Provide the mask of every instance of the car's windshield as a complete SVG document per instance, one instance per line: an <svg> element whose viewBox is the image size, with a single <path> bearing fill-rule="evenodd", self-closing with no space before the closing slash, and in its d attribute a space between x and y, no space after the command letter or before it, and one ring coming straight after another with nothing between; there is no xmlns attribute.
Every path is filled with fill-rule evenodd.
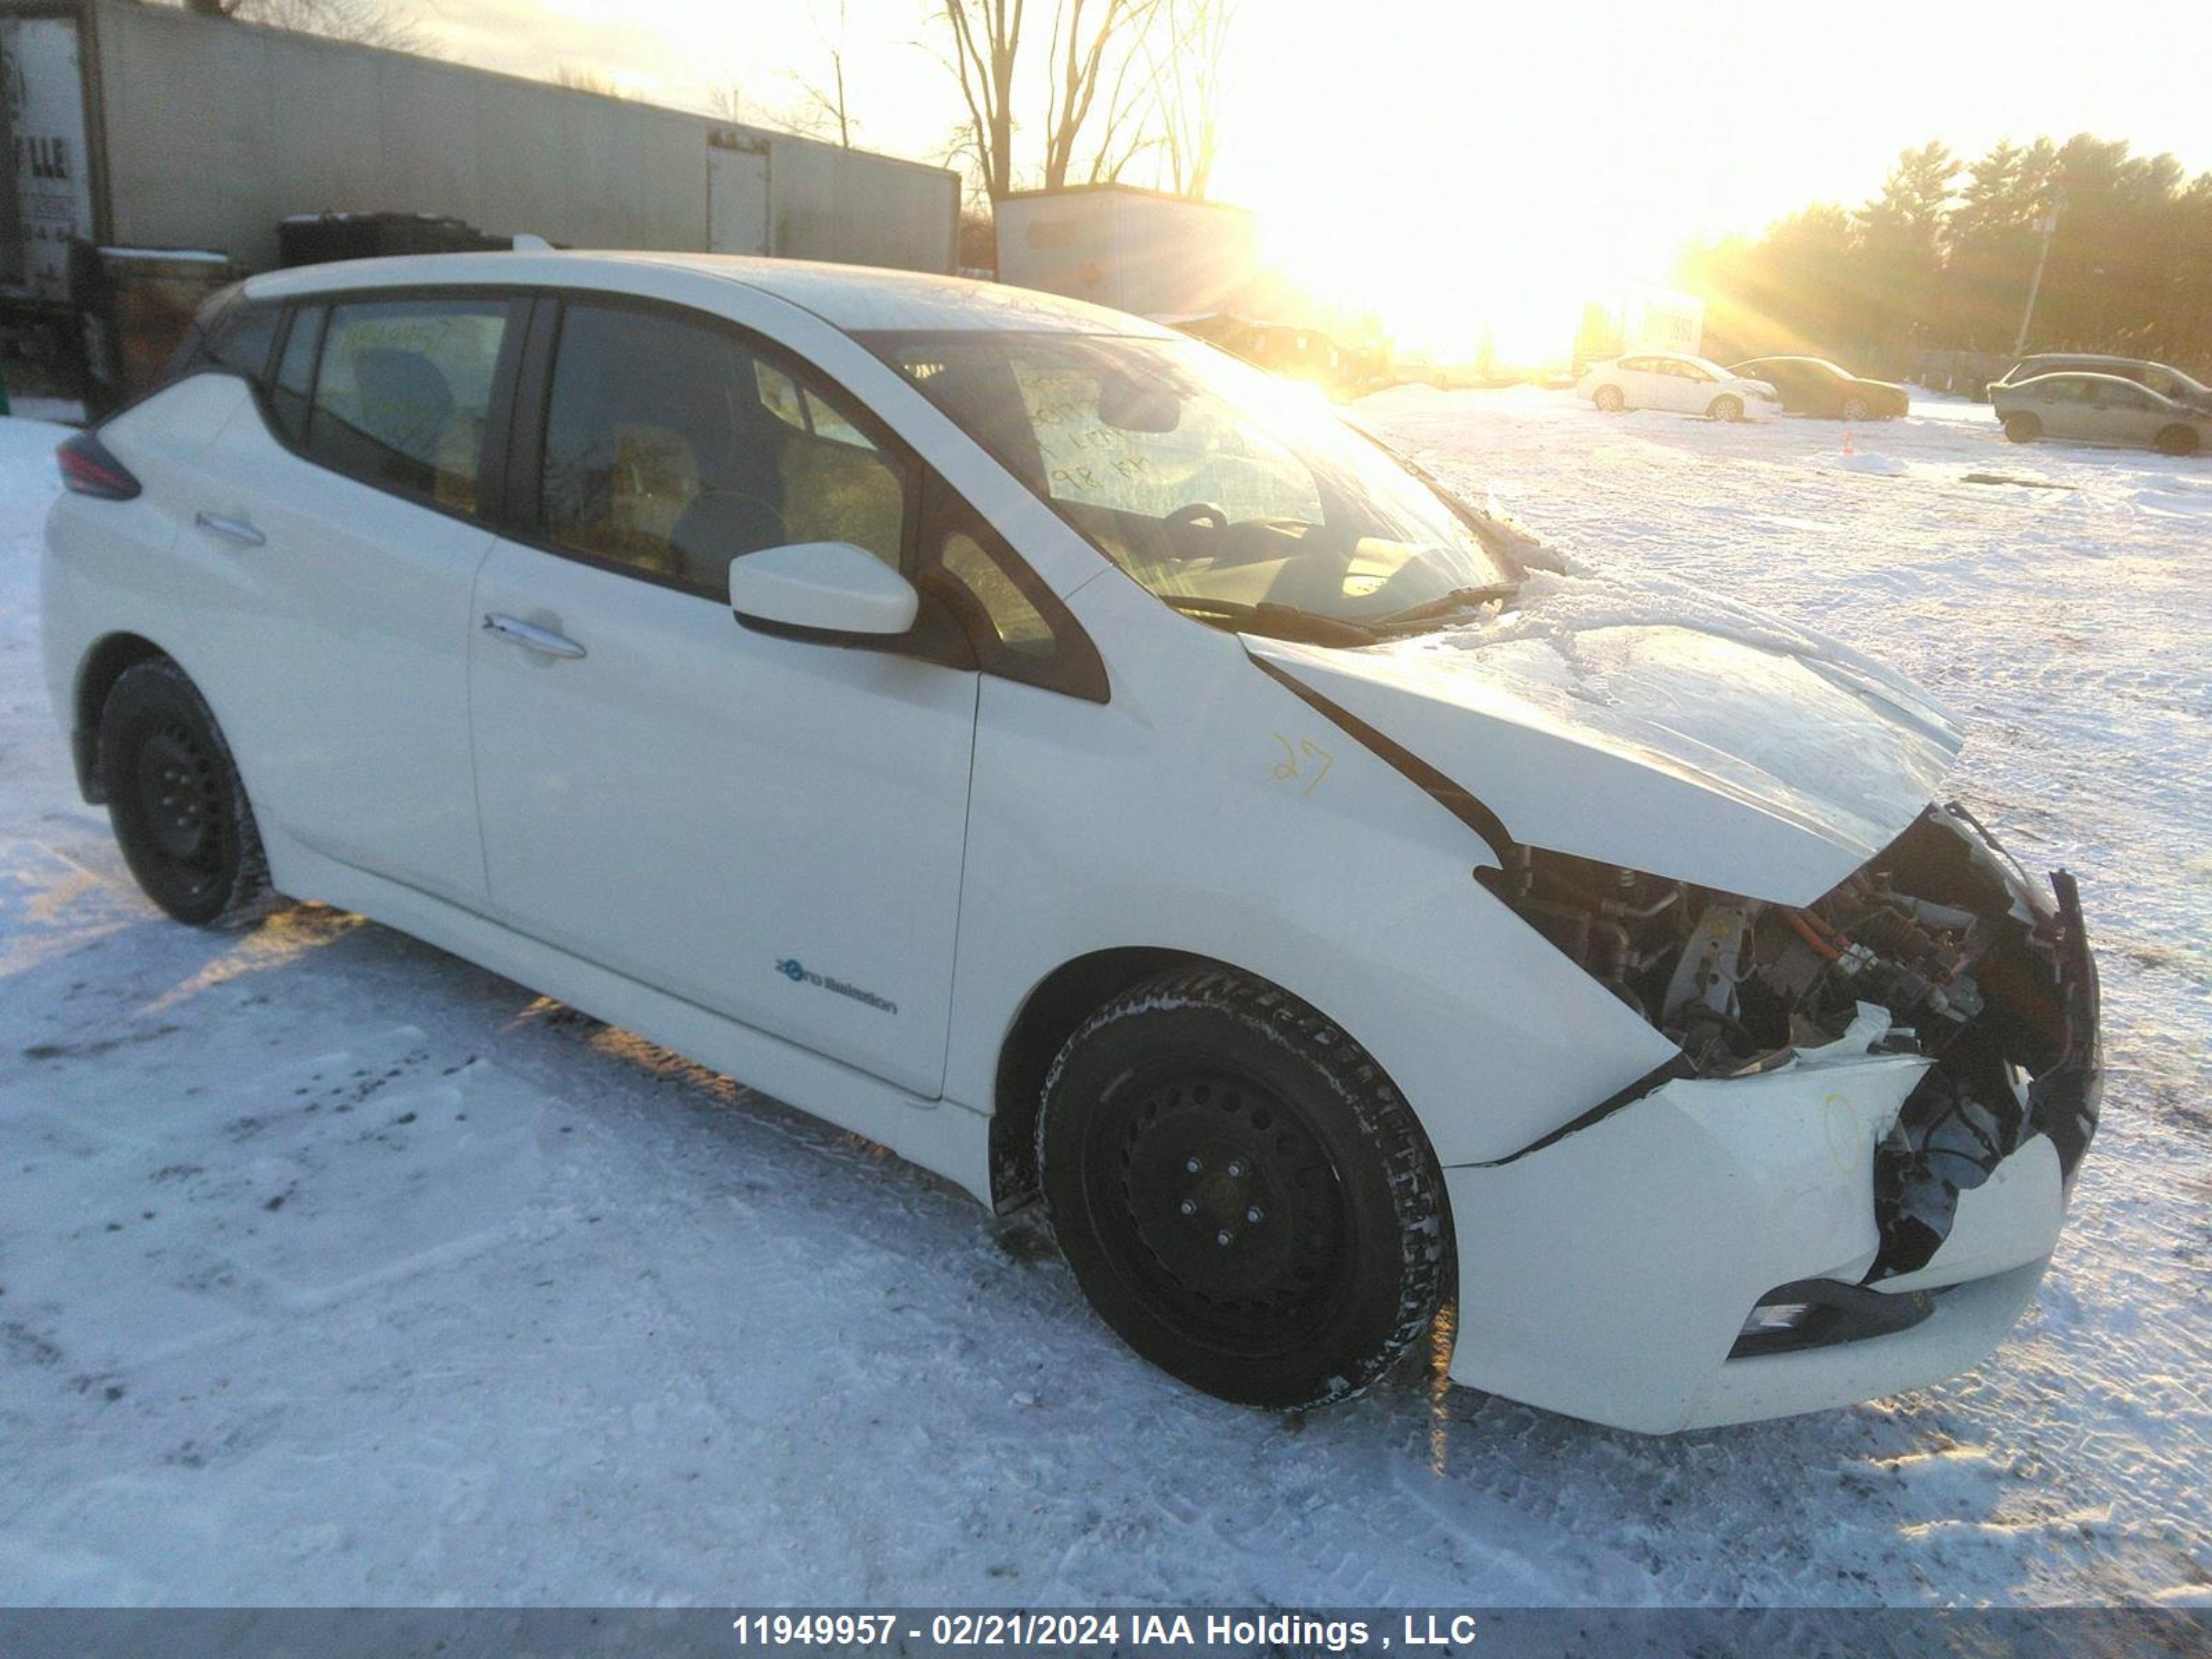
<svg viewBox="0 0 2212 1659"><path fill-rule="evenodd" d="M2142 378L2143 384L2166 397L2180 400L2205 395L2208 388L2183 372L2159 364L2148 364Z"/></svg>
<svg viewBox="0 0 2212 1659"><path fill-rule="evenodd" d="M953 334L870 336L867 343L1131 576L1174 607L1230 628L1346 644L1365 633L1430 627L1510 587L1518 574L1437 493L1311 396L1193 340L994 331Z"/></svg>

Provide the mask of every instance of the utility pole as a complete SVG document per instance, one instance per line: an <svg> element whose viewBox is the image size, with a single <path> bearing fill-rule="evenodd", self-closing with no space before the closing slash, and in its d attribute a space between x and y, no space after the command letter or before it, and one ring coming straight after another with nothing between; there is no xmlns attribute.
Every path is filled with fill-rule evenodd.
<svg viewBox="0 0 2212 1659"><path fill-rule="evenodd" d="M2063 191L2055 191L2051 207L2033 227L2042 234L2038 259L2014 349L2015 358L2024 354L2050 249L2058 220L2058 211L2063 204Z"/></svg>

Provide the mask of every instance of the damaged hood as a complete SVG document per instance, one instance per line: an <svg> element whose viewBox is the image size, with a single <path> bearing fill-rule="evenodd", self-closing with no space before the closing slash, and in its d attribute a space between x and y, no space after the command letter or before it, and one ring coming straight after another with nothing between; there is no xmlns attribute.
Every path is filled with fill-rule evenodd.
<svg viewBox="0 0 2212 1659"><path fill-rule="evenodd" d="M1931 799L1965 738L1958 721L1907 681L1833 641L1675 582L1626 589L1583 575L1532 571L1509 610L1480 623L1368 647L1336 650L1247 635L1252 655L1415 756L1487 806L1515 842L1772 902L1803 905L1825 893L1905 830Z"/></svg>

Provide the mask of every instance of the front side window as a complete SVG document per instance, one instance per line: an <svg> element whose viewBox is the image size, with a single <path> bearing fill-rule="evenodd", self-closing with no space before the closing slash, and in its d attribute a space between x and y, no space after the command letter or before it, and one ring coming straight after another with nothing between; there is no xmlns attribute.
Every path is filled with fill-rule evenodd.
<svg viewBox="0 0 2212 1659"><path fill-rule="evenodd" d="M564 307L547 410L539 506L542 532L556 545L636 570L710 598L726 596L730 559L766 547L809 541L844 541L861 547L896 568L903 565L908 490L905 470L864 434L832 393L784 364L763 358L730 330L649 309L584 302Z"/></svg>
<svg viewBox="0 0 2212 1659"><path fill-rule="evenodd" d="M489 407L512 307L504 299L454 298L342 302L329 308L305 444L316 460L367 482L418 495L459 512L476 512Z"/></svg>
<svg viewBox="0 0 2212 1659"><path fill-rule="evenodd" d="M1343 643L1370 633L1422 626L1501 593L1517 574L1434 489L1301 391L1189 339L980 331L954 335L871 337L867 343L1115 563L1171 606L1226 626Z"/></svg>

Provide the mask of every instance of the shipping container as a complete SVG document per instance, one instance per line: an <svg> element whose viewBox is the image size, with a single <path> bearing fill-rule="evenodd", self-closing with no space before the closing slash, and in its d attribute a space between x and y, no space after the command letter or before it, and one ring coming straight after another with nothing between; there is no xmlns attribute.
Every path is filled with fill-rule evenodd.
<svg viewBox="0 0 2212 1659"><path fill-rule="evenodd" d="M1264 261L1258 216L1247 210L1114 183L1011 194L995 204L999 277L1007 283L1079 298L1147 317L1179 319L1224 314L1291 325L1311 322L1310 310Z"/></svg>

